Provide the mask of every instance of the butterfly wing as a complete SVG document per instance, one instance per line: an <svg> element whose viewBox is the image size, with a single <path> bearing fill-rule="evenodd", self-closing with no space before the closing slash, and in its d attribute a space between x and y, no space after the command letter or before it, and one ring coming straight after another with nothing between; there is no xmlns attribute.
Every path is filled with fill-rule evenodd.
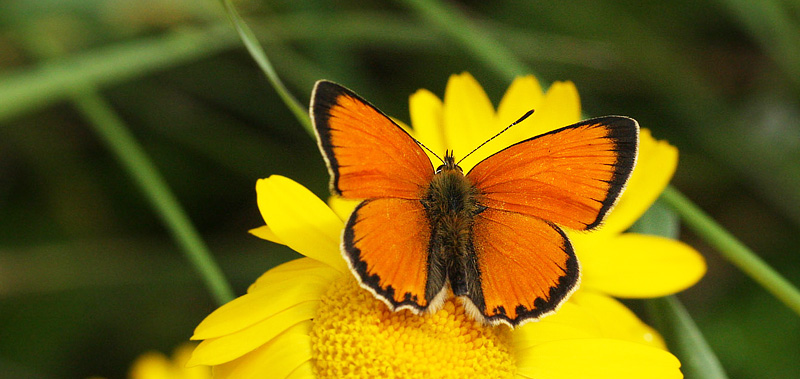
<svg viewBox="0 0 800 379"><path fill-rule="evenodd" d="M579 266L572 247L563 231L557 226L538 218L518 213L488 208L477 216L473 229L473 248L479 267L480 289L466 295L475 308L474 313L479 314L492 324L504 323L514 326L539 318L553 312L579 285Z"/></svg>
<svg viewBox="0 0 800 379"><path fill-rule="evenodd" d="M635 163L638 138L638 124L631 118L613 116L588 120L517 143L487 158L472 169L466 176L479 191L479 203L487 208L476 217L473 232L473 247L480 269L480 291L466 296L490 322L517 325L553 312L579 285L579 266L571 245L559 225L572 229L589 230L598 226L620 195Z"/></svg>
<svg viewBox="0 0 800 379"><path fill-rule="evenodd" d="M620 195L635 164L638 139L638 125L635 120L626 117L611 116L587 120L515 144L487 158L472 169L467 176L481 193L481 204L491 208L531 215L571 229L588 230L597 227Z"/></svg>
<svg viewBox="0 0 800 379"><path fill-rule="evenodd" d="M384 114L354 93L332 82L320 81L316 85L312 95L311 114L321 151L326 160L331 176L331 191L346 198L365 199L350 216L343 233L342 250L351 270L364 288L369 290L393 309L426 310L444 287L444 276L431 274L442 270L436 267L429 269L429 241L430 227L420 200L433 175L433 167L427 155L405 131Z"/></svg>
<svg viewBox="0 0 800 379"><path fill-rule="evenodd" d="M386 115L351 91L337 84L326 81L318 81L313 91L310 112L321 151L326 161L331 177L331 191L346 198L361 199L387 197L419 199L420 186L427 186L433 174L433 167L428 157L412 137Z"/></svg>

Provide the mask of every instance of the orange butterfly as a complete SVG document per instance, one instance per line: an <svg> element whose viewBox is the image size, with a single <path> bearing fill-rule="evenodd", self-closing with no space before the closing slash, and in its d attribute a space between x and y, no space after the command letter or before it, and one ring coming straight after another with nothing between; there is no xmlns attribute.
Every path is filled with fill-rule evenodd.
<svg viewBox="0 0 800 379"><path fill-rule="evenodd" d="M351 214L343 232L342 249L346 261L361 285L394 310L408 309L415 313L435 311L443 304L449 288L474 318L495 325L502 323L514 326L537 319L555 311L579 286L579 265L570 242L561 227L587 231L598 226L620 195L634 166L637 154L638 124L632 118L613 116L591 119L519 142L481 161L465 175L454 159L452 152L446 152L442 165L435 169L420 143L383 113L348 89L328 81L318 81L314 88L310 110L320 148L331 175L331 191L345 198L364 199Z"/></svg>

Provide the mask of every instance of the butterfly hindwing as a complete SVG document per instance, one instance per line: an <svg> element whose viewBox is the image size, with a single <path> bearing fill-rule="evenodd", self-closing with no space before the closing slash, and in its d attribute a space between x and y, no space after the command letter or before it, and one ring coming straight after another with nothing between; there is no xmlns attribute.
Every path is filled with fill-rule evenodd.
<svg viewBox="0 0 800 379"><path fill-rule="evenodd" d="M415 312L427 310L430 305L439 301L437 297L445 286L446 277L440 274L431 275L428 250L431 229L420 201L392 198L365 200L355 209L346 225L342 245L351 269L359 275L361 284L385 302L394 310L408 308ZM437 272L444 272L439 268Z"/></svg>
<svg viewBox="0 0 800 379"><path fill-rule="evenodd" d="M638 125L635 120L626 117L610 116L586 120L515 144L485 159L474 167L467 176L481 193L481 204L487 207L530 215L571 229L588 230L597 227L620 195L635 164L638 139Z"/></svg>
<svg viewBox="0 0 800 379"><path fill-rule="evenodd" d="M466 296L484 318L492 324L504 323L515 326L551 313L577 288L579 280L579 266L572 247L563 231L559 227L535 217L491 208L487 208L476 217L472 235L473 241L473 250L480 268L480 289Z"/></svg>
<svg viewBox="0 0 800 379"><path fill-rule="evenodd" d="M428 184L433 174L432 164L423 149L399 126L383 113L351 91L337 84L327 81L318 81L314 88L310 110L320 148L326 160L331 176L331 190L345 198L364 199L386 197L393 197L410 199L419 198L419 190Z"/></svg>

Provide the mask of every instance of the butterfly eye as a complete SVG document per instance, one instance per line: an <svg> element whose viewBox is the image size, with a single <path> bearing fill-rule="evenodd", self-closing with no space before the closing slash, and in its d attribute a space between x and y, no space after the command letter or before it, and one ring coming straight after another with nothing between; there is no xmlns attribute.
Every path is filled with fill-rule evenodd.
<svg viewBox="0 0 800 379"><path fill-rule="evenodd" d="M445 165L440 165L437 169L436 167L435 174L439 174L445 167Z"/></svg>

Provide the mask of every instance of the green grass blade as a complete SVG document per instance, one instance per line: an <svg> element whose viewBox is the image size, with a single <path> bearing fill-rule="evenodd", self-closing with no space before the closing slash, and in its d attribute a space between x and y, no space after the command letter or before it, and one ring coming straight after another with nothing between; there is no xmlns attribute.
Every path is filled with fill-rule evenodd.
<svg viewBox="0 0 800 379"><path fill-rule="evenodd" d="M752 251L728 232L698 207L676 189L669 186L661 195L661 199L680 216L686 226L716 249L727 259L758 283L774 296L800 316L800 291L762 260Z"/></svg>
<svg viewBox="0 0 800 379"><path fill-rule="evenodd" d="M89 83L97 87L120 82L141 76L150 72L176 66L236 46L238 41L227 25L217 25L202 29L182 29L161 36L131 41L72 56L47 61L32 69L10 73L0 76L0 121L65 100L71 96L71 91Z"/></svg>
<svg viewBox="0 0 800 379"><path fill-rule="evenodd" d="M313 137L314 133L307 107L301 104L289 91L282 82L255 35L238 13L230 0L221 0L229 19L234 26L242 41L251 55L286 105L309 134Z"/></svg>
<svg viewBox="0 0 800 379"><path fill-rule="evenodd" d="M206 246L182 209L177 200L144 151L127 129L123 122L99 94L91 86L74 90L73 102L109 147L143 192L188 259L201 275L217 303L221 305L233 299L233 291Z"/></svg>

